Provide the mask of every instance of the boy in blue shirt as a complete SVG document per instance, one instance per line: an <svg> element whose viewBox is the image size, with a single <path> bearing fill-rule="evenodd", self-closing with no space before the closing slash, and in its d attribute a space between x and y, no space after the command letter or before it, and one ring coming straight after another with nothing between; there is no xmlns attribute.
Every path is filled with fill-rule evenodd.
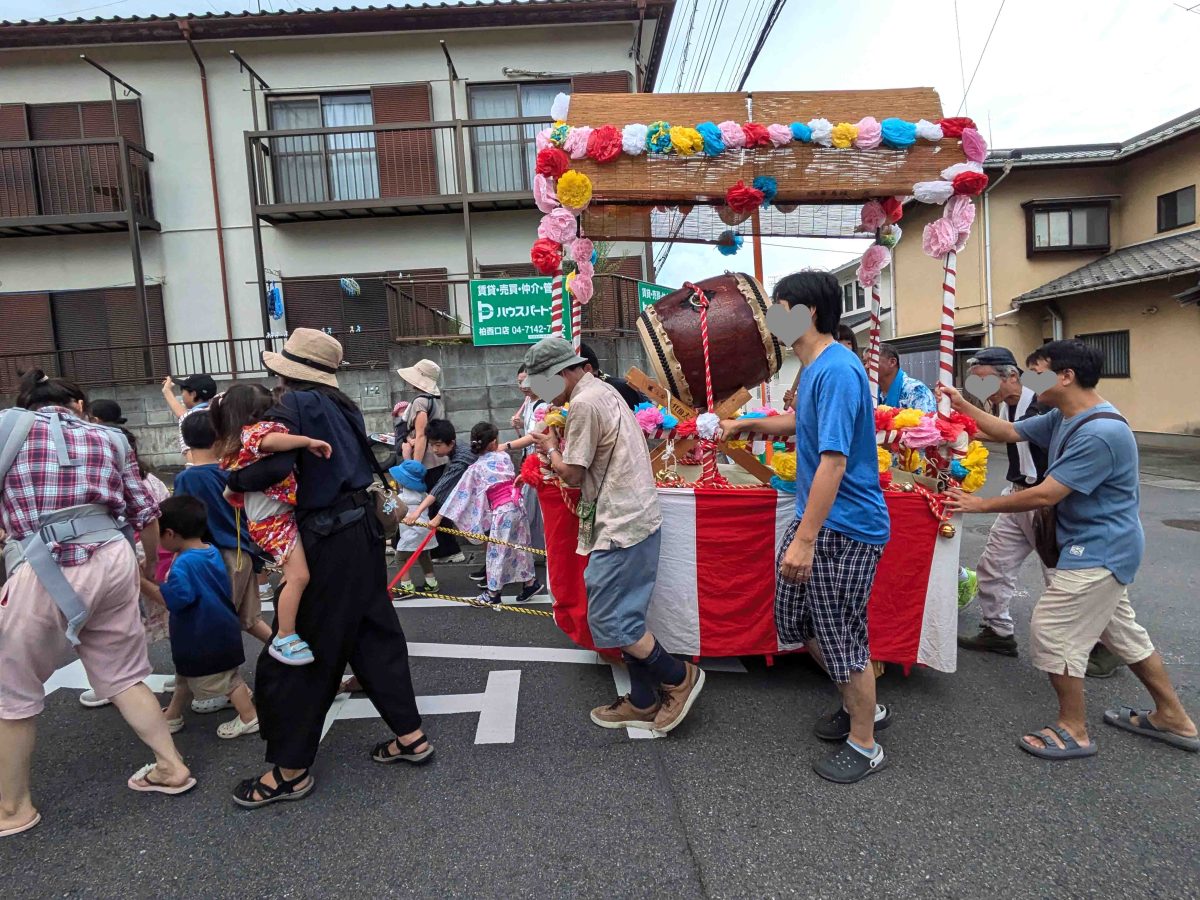
<svg viewBox="0 0 1200 900"><path fill-rule="evenodd" d="M219 550L202 539L208 527L208 514L203 502L191 496L174 496L161 503L160 546L176 555L166 582L161 586L143 576L142 593L168 607L172 656L176 669L176 683L171 702L164 712L172 734L184 727L183 712L191 699L227 698L239 713L238 717L217 727L220 738L233 738L259 731L256 709L238 668L245 661L240 624L230 596L230 582Z"/></svg>
<svg viewBox="0 0 1200 900"><path fill-rule="evenodd" d="M806 270L783 278L774 289L775 302L786 307L800 335L791 345L804 366L796 391L794 412L755 421L755 429L765 433L796 436L796 517L779 546L775 615L781 643L806 646L838 686L843 702L836 711L818 720L815 732L822 739L843 742L835 752L813 765L820 777L840 783L853 783L882 768L885 760L883 749L874 741L874 732L890 724L890 711L876 703L874 668L870 664L867 630L867 608L877 565L890 534L890 523L879 480L873 408L865 371L857 356L835 339L841 312L841 290L833 274ZM739 430L738 423L724 422L726 436Z"/></svg>
<svg viewBox="0 0 1200 900"><path fill-rule="evenodd" d="M986 499L954 490L946 508L952 511L1010 513L1055 507L1058 554L1054 578L1035 606L1029 632L1034 667L1047 673L1060 701L1057 723L1020 737L1018 747L1042 759L1059 760L1092 756L1098 751L1087 730L1084 679L1089 653L1098 640L1123 661L1146 687L1155 703L1155 710L1120 707L1105 712L1105 723L1190 751L1200 751L1197 729L1178 699L1161 657L1136 619L1127 594L1143 556L1144 538L1139 518L1138 446L1126 420L1095 391L1104 362L1102 352L1078 340L1051 341L1035 352L1031 368L1035 376L1053 372L1052 382L1041 390L1037 401L1052 408L1044 415L1011 424L969 405L955 389L938 386L950 398L953 408L974 418L984 438L1007 443L1027 441L1048 451L1048 465L1043 482L1022 492Z"/></svg>

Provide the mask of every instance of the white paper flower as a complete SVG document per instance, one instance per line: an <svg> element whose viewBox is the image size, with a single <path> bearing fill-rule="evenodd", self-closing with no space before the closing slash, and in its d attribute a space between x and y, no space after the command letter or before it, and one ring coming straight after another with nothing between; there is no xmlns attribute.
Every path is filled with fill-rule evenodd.
<svg viewBox="0 0 1200 900"><path fill-rule="evenodd" d="M622 150L629 155L640 155L646 151L646 142L649 128L643 124L629 124L622 127Z"/></svg>
<svg viewBox="0 0 1200 900"><path fill-rule="evenodd" d="M696 420L697 433L702 439L711 440L719 440L721 433L720 418L714 413L707 412L699 415Z"/></svg>
<svg viewBox="0 0 1200 900"><path fill-rule="evenodd" d="M942 127L938 124L929 122L928 120L921 119L916 122L916 133L918 138L933 142L937 142L942 140L944 136Z"/></svg>
<svg viewBox="0 0 1200 900"><path fill-rule="evenodd" d="M829 120L822 118L816 118L807 123L812 135L811 139L813 143L828 147L832 146L832 137L833 125Z"/></svg>
<svg viewBox="0 0 1200 900"><path fill-rule="evenodd" d="M550 111L552 119L556 121L566 121L568 117L570 98L568 94L559 92L554 99Z"/></svg>
<svg viewBox="0 0 1200 900"><path fill-rule="evenodd" d="M945 203L954 193L953 184L949 181L927 181L915 184L913 188L913 195L919 202L940 205Z"/></svg>
<svg viewBox="0 0 1200 900"><path fill-rule="evenodd" d="M941 173L942 178L948 181L952 181L958 175L967 172L983 173L983 167L980 163L970 161L962 163L956 164L944 169Z"/></svg>

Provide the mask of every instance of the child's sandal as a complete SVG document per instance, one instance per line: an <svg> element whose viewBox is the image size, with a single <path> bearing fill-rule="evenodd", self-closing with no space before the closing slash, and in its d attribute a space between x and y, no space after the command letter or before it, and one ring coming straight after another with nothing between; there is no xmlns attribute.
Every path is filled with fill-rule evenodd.
<svg viewBox="0 0 1200 900"><path fill-rule="evenodd" d="M294 634L282 639L277 637L273 639L268 647L268 653L274 659L286 665L293 666L302 666L314 662L314 656L309 645L300 638L298 634Z"/></svg>
<svg viewBox="0 0 1200 900"><path fill-rule="evenodd" d="M391 764L401 761L419 765L424 763L432 756L434 749L424 734L411 743L402 745L397 737L394 741L399 748L399 753L391 753L391 746L394 740L387 740L376 745L371 754L372 761L382 764ZM424 750L417 750L420 746L424 746Z"/></svg>

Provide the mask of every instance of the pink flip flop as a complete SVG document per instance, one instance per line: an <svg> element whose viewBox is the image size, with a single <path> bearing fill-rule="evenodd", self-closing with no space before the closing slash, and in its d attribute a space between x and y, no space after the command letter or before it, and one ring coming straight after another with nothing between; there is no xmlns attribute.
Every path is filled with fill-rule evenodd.
<svg viewBox="0 0 1200 900"><path fill-rule="evenodd" d="M151 763L138 770L127 782L127 786L134 791L143 792L153 792L171 795L183 794L196 786L197 782L194 777L190 777L184 784L177 786L171 786L150 781L148 774L156 768L156 764Z"/></svg>
<svg viewBox="0 0 1200 900"><path fill-rule="evenodd" d="M32 820L22 825L12 828L4 830L0 830L0 838L4 838L14 836L31 830L41 823L42 819L42 815L39 811Z"/></svg>

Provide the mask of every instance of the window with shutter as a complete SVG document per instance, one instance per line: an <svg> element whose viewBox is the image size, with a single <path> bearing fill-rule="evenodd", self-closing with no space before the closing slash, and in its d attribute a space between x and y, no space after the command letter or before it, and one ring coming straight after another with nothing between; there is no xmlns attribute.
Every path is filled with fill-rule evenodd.
<svg viewBox="0 0 1200 900"><path fill-rule="evenodd" d="M33 154L32 149L0 149L0 217L17 217L34 216L38 214L36 187L34 179ZM0 143L30 140L27 108L24 103L0 104Z"/></svg>
<svg viewBox="0 0 1200 900"><path fill-rule="evenodd" d="M531 263L523 262L523 263L480 265L481 277L485 279L507 277L512 278L535 277L539 275L536 269Z"/></svg>
<svg viewBox="0 0 1200 900"><path fill-rule="evenodd" d="M376 273L322 276L317 278L282 279L288 329L308 327L334 334L342 344L346 363L355 366L387 364L390 335L387 292L384 277ZM348 297L340 286L341 277L352 277L359 283L360 293L358 297Z"/></svg>
<svg viewBox="0 0 1200 900"><path fill-rule="evenodd" d="M585 73L576 75L572 77L573 93L623 93L632 91L632 78L631 73L624 71Z"/></svg>
<svg viewBox="0 0 1200 900"><path fill-rule="evenodd" d="M640 312L635 283L618 278L598 277L595 281L595 293L591 302L584 307L583 327L588 331L603 332L625 332L636 328L636 321ZM617 275L636 280L643 278L643 259L639 256L608 257L604 269L606 275Z"/></svg>
<svg viewBox="0 0 1200 900"><path fill-rule="evenodd" d="M440 193L434 135L430 128L408 131L380 131L376 133L376 151L379 174L379 196L384 199L435 196ZM429 83L375 85L370 90L375 124L394 124L432 121L432 104Z"/></svg>
<svg viewBox="0 0 1200 900"><path fill-rule="evenodd" d="M58 375L57 358L52 354L44 354L36 352L54 349L54 335L50 307L50 296L46 293L22 293L18 294L0 294L0 319L5 325L0 331L0 392L16 391L20 373L35 368L40 368L52 375Z"/></svg>
<svg viewBox="0 0 1200 900"><path fill-rule="evenodd" d="M447 279L448 272L447 268L426 268L422 269L406 269L402 277L395 278L391 283L395 311L393 333L399 339L458 334L458 327L451 317L450 285Z"/></svg>
<svg viewBox="0 0 1200 900"><path fill-rule="evenodd" d="M51 299L56 347L62 352L63 374L85 384L142 381L167 373L166 348L151 348L149 344L166 342L161 285L146 285L146 295L150 318L150 334L146 329L146 314L138 300L137 291L131 287L53 293Z"/></svg>

